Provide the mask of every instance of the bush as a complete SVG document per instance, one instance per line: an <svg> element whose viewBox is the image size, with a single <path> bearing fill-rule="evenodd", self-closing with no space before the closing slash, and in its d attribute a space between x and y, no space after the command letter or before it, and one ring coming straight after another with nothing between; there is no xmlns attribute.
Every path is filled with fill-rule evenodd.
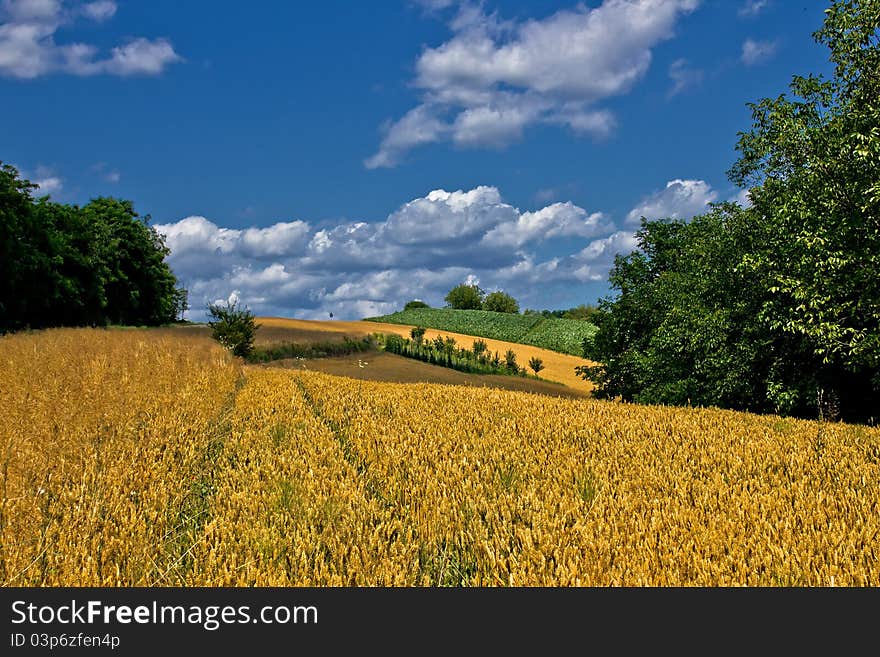
<svg viewBox="0 0 880 657"><path fill-rule="evenodd" d="M517 301L510 295L501 291L496 291L487 295L483 303L482 309L488 311L515 314L519 313L519 306Z"/></svg>
<svg viewBox="0 0 880 657"><path fill-rule="evenodd" d="M513 372L519 372L519 367L516 361L516 356L515 352L511 349L506 352L504 357L505 361L505 367L509 370Z"/></svg>
<svg viewBox="0 0 880 657"><path fill-rule="evenodd" d="M460 284L449 291L445 299L450 308L461 310L478 310L482 309L483 303L483 291L476 285Z"/></svg>
<svg viewBox="0 0 880 657"><path fill-rule="evenodd" d="M423 341L426 330L425 327L418 326L412 328L410 332L411 337L416 345L421 345Z"/></svg>
<svg viewBox="0 0 880 657"><path fill-rule="evenodd" d="M529 367L534 371L536 376L537 376L540 371L544 369L543 360L537 357L532 357L529 361Z"/></svg>
<svg viewBox="0 0 880 657"><path fill-rule="evenodd" d="M431 308L428 304L420 300L413 300L406 303L403 310L410 310L422 308Z"/></svg>
<svg viewBox="0 0 880 657"><path fill-rule="evenodd" d="M246 308L242 309L238 307L237 302L233 302L226 305L212 304L208 305L208 312L214 320L207 322L212 331L212 337L236 356L247 358L253 350L255 335L258 325L253 314Z"/></svg>

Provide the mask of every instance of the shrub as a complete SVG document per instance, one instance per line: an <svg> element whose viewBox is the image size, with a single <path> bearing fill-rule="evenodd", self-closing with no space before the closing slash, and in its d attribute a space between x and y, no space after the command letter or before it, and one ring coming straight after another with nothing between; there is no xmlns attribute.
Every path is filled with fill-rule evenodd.
<svg viewBox="0 0 880 657"><path fill-rule="evenodd" d="M545 368L542 359L538 357L534 356L529 361L529 367L534 371L536 376L537 376L540 371Z"/></svg>
<svg viewBox="0 0 880 657"><path fill-rule="evenodd" d="M508 349L504 356L505 362L505 367L511 371L516 372L520 369L516 361L516 354L512 349Z"/></svg>
<svg viewBox="0 0 880 657"><path fill-rule="evenodd" d="M418 299L407 302L404 307L404 310L410 310L422 308L431 308L428 304Z"/></svg>
<svg viewBox="0 0 880 657"><path fill-rule="evenodd" d="M422 344L426 330L425 327L417 326L419 327L413 327L410 332L410 335L415 344L420 346Z"/></svg>
<svg viewBox="0 0 880 657"><path fill-rule="evenodd" d="M239 308L236 301L224 305L211 303L208 307L208 311L213 319L207 323L212 331L212 337L236 356L247 358L253 350L255 335L258 325L253 314L246 308Z"/></svg>

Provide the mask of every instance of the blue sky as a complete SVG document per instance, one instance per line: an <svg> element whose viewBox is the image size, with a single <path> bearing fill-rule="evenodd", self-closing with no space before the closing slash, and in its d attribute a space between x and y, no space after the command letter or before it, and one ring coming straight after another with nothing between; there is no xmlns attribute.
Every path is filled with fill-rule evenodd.
<svg viewBox="0 0 880 657"><path fill-rule="evenodd" d="M0 160L13 164L58 202L83 203L101 194L128 198L165 235L172 252L169 262L190 292L191 318L202 318L206 302L235 296L259 314L320 318L358 318L394 310L413 297L440 306L449 287L466 280L514 294L524 308L565 308L608 295L607 272L615 253L630 251L639 216L693 216L712 202L738 197L724 173L735 160L736 133L750 126L748 102L785 92L792 74L828 73L827 52L810 37L821 24L825 2L801 0L593 0L589 2L405 0L400 2L227 2L0 0Z"/></svg>

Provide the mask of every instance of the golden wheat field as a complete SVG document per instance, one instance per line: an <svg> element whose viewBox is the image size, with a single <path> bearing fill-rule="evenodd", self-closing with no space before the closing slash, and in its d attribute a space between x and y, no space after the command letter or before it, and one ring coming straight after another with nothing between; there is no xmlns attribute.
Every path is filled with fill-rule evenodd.
<svg viewBox="0 0 880 657"><path fill-rule="evenodd" d="M475 387L361 381L314 372L242 366L209 340L134 330L59 329L0 338L0 445L2 449L0 525L0 580L4 586L160 585L623 586L879 586L880 578L880 429L713 410L652 407L569 399Z"/></svg>

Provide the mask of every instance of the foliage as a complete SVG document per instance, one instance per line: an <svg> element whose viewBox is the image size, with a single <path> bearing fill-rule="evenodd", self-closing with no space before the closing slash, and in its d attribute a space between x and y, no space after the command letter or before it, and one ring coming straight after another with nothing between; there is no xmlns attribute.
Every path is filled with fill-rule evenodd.
<svg viewBox="0 0 880 657"><path fill-rule="evenodd" d="M459 310L478 310L482 308L484 292L477 285L469 284L460 284L449 291L445 297L448 307Z"/></svg>
<svg viewBox="0 0 880 657"><path fill-rule="evenodd" d="M832 78L793 76L790 93L752 103L752 129L739 134L739 158L728 172L733 183L749 187L750 208L719 207L689 224L643 222L637 253L617 260L610 280L619 297L603 302L598 334L586 353L603 365L583 368L582 373L598 383L600 395L647 402L707 404L816 417L820 412L817 400L824 399L845 418L873 421L880 401L880 207L880 1L835 0L814 39L828 47L834 70Z"/></svg>
<svg viewBox="0 0 880 657"><path fill-rule="evenodd" d="M253 351L256 331L259 326L252 312L246 308L240 308L236 300L226 304L209 304L208 312L212 319L207 323L212 332L212 338L216 340L234 355L247 359Z"/></svg>
<svg viewBox="0 0 880 657"><path fill-rule="evenodd" d="M418 326L411 328L410 335L413 341L418 345L422 343L426 331L425 327Z"/></svg>
<svg viewBox="0 0 880 657"><path fill-rule="evenodd" d="M555 318L581 320L585 321L592 322L594 317L599 313L598 307L594 305L582 304L568 309L550 310L544 310L526 309L523 314L534 315L540 315L546 318Z"/></svg>
<svg viewBox="0 0 880 657"><path fill-rule="evenodd" d="M511 348L505 352L504 359L505 368L514 373L518 373L520 369L517 363L517 357L515 352Z"/></svg>
<svg viewBox="0 0 880 657"><path fill-rule="evenodd" d="M422 308L431 308L428 304L423 301L419 300L413 300L406 303L403 310L410 310Z"/></svg>
<svg viewBox="0 0 880 657"><path fill-rule="evenodd" d="M344 335L341 341L337 340L322 342L311 342L307 343L285 342L266 345L254 346L246 359L249 363L266 362L284 359L297 358L321 358L373 351L377 348L376 339L372 336L366 336L356 340Z"/></svg>
<svg viewBox="0 0 880 657"><path fill-rule="evenodd" d="M163 239L149 223L150 216L139 217L130 201L110 198L96 198L83 207L52 202L47 195L35 200L32 196L35 185L21 178L14 167L0 163L0 278L4 283L0 290L0 333L27 328L115 324L134 325L158 325L175 321L186 308L186 291L180 288L165 259L169 253Z"/></svg>
<svg viewBox="0 0 880 657"><path fill-rule="evenodd" d="M516 314L519 313L519 304L512 296L502 291L493 291L486 296L483 302L482 309L487 311Z"/></svg>
<svg viewBox="0 0 880 657"><path fill-rule="evenodd" d="M538 357L534 356L530 358L528 365L534 372L537 377L540 371L544 369L543 359Z"/></svg>
<svg viewBox="0 0 880 657"><path fill-rule="evenodd" d="M415 341L396 334L379 334L385 351L391 353L472 374L502 374L525 375L525 371L516 366L516 355L511 351L512 361L502 362L497 355L493 358L489 353L485 342L476 340L472 350L457 347L456 342L451 336L437 336L431 341Z"/></svg>
<svg viewBox="0 0 880 657"><path fill-rule="evenodd" d="M500 313L481 310L462 311L449 309L420 309L367 319L372 321L425 327L454 332L473 336L531 345L559 352L578 356L582 354L584 339L591 339L597 330L594 324L580 320L548 319L538 315L527 315Z"/></svg>

